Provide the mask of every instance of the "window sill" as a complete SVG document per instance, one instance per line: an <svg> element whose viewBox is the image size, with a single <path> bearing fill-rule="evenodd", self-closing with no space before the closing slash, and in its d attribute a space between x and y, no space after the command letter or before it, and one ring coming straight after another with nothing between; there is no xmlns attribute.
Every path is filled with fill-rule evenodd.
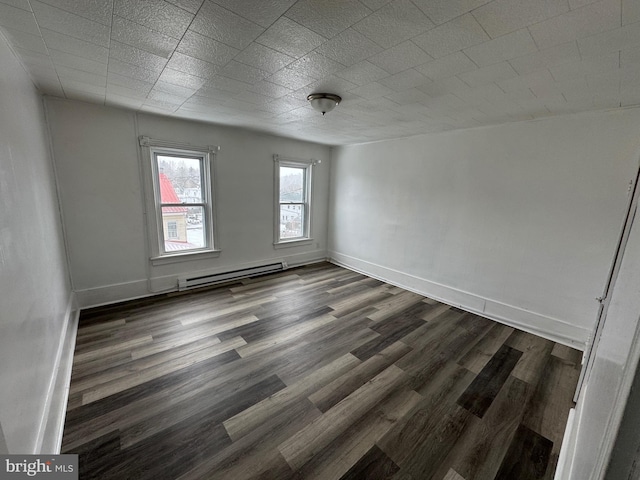
<svg viewBox="0 0 640 480"><path fill-rule="evenodd" d="M285 241L277 242L273 244L275 249L285 248L298 246L311 245L313 242L313 238L304 238L302 239L297 239Z"/></svg>
<svg viewBox="0 0 640 480"><path fill-rule="evenodd" d="M150 261L154 266L184 262L189 261L200 260L210 258L216 258L220 256L221 250L207 250L205 251L190 252L184 253L151 257Z"/></svg>

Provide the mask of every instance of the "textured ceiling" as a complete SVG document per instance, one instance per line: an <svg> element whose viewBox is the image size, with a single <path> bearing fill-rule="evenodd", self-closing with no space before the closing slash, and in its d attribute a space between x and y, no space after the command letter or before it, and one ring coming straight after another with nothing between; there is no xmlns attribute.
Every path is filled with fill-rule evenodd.
<svg viewBox="0 0 640 480"><path fill-rule="evenodd" d="M328 144L348 144L521 120L580 111L640 104L640 0L169 0L0 0L0 27L42 93L147 112L246 127ZM343 96L343 103L324 118L307 104L307 94L325 91Z"/></svg>

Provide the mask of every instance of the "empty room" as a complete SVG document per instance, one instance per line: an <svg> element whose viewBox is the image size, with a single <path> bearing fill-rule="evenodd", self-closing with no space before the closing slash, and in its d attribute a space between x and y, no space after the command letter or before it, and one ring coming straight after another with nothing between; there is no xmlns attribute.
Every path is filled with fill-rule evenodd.
<svg viewBox="0 0 640 480"><path fill-rule="evenodd" d="M156 479L628 480L640 478L640 221L636 223L640 158L640 2L631 0L0 0L0 478L5 478Z"/></svg>

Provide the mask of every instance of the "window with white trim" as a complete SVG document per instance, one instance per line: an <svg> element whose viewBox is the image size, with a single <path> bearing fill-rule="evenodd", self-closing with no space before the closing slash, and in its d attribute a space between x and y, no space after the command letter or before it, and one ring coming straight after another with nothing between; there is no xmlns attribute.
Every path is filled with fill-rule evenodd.
<svg viewBox="0 0 640 480"><path fill-rule="evenodd" d="M214 153L218 147L193 147L152 140L143 136L140 141L146 158L144 171L148 174L146 191L148 210L148 220L151 254L152 263L169 263L202 256L217 256L215 237L213 181Z"/></svg>
<svg viewBox="0 0 640 480"><path fill-rule="evenodd" d="M276 198L275 207L275 228L274 237L276 246L281 245L294 244L311 240L310 226L311 222L311 194L313 161L283 158L275 154L274 158L275 168L275 194Z"/></svg>

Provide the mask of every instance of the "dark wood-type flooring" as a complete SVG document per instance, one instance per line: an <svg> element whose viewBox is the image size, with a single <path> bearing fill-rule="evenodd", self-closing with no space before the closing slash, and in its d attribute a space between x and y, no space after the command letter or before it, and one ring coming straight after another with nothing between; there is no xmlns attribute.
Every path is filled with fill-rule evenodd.
<svg viewBox="0 0 640 480"><path fill-rule="evenodd" d="M579 370L581 352L341 268L323 263L188 294L165 296L85 311L81 314L62 452L79 454L81 479L243 479L500 480L552 479Z"/></svg>

